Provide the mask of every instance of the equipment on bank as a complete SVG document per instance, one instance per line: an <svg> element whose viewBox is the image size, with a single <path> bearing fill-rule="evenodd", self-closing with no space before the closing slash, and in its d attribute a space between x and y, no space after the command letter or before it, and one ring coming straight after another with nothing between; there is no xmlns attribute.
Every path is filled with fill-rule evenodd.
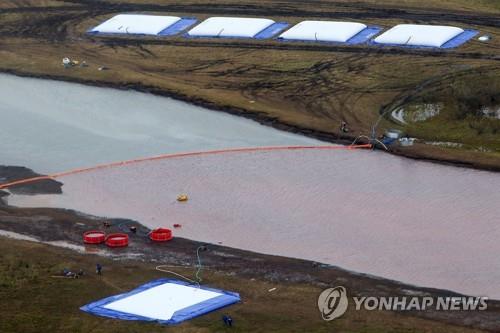
<svg viewBox="0 0 500 333"><path fill-rule="evenodd" d="M85 244L100 244L104 242L105 242L106 236L105 232L94 230L90 230L92 231L88 231L83 234L83 240Z"/></svg>
<svg viewBox="0 0 500 333"><path fill-rule="evenodd" d="M150 232L149 237L152 241L157 242L165 242L171 240L173 237L172 231L170 229L164 228L157 228Z"/></svg>
<svg viewBox="0 0 500 333"><path fill-rule="evenodd" d="M108 247L115 248L120 247L124 247L128 246L129 241L129 237L127 234L123 233L114 233L116 234L111 234L106 237L106 241L105 242Z"/></svg>

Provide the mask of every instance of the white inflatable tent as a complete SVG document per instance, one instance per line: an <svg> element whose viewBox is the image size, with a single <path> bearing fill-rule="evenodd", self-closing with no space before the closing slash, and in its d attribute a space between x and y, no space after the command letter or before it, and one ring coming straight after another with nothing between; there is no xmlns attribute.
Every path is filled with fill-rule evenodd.
<svg viewBox="0 0 500 333"><path fill-rule="evenodd" d="M279 36L279 38L290 40L320 41L331 42L346 42L353 37L368 27L362 23L350 22L322 21L302 21L290 29Z"/></svg>
<svg viewBox="0 0 500 333"><path fill-rule="evenodd" d="M407 24L401 24L392 28L374 39L374 42L379 44L398 45L420 46L427 47L441 47L447 42L456 37L465 31L461 28L450 26L423 25Z"/></svg>
<svg viewBox="0 0 500 333"><path fill-rule="evenodd" d="M122 34L134 34L157 35L162 31L181 20L181 17L169 16L143 15L135 14L119 14L104 22L91 30L90 32L97 33Z"/></svg>
<svg viewBox="0 0 500 333"><path fill-rule="evenodd" d="M275 22L269 19L255 18L227 17L212 17L207 19L189 31L187 35L194 37L234 37L253 38L260 32L274 24Z"/></svg>

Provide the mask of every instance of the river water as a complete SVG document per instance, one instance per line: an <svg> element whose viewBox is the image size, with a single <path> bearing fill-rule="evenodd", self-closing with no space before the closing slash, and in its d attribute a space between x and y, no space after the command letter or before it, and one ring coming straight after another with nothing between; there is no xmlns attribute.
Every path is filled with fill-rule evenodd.
<svg viewBox="0 0 500 333"><path fill-rule="evenodd" d="M500 250L500 190L499 174L415 161L372 151L350 150L285 150L279 151L235 152L212 155L180 157L99 170L60 178L64 185L64 195L11 196L8 203L23 206L41 206L70 208L101 216L133 218L150 227L162 226L170 227L175 223L182 224L182 228L173 230L177 236L265 253L308 259L336 265L351 270L375 275L421 286L448 289L469 294L500 298L500 261L497 257ZM204 122L203 136L213 132L225 138L231 138L232 121L249 127L245 145L306 144L311 140L268 129L251 122L228 116L229 133L222 134L223 128L211 131L208 120ZM39 171L38 161L51 171L65 166L56 161L35 158L31 164L28 155L23 164ZM148 113L147 100L162 104L163 98L127 92L120 92L103 89L105 93L130 95L143 100L143 112ZM101 162L102 156L95 152L82 141L77 144L85 146L85 165ZM202 137L200 145L183 148L202 150L214 147L202 143L213 141L209 138ZM179 193L188 193L190 200L179 204L175 199ZM147 152L130 150L119 156L130 158ZM18 142L31 142L21 131L14 136ZM208 118L224 115L194 108ZM117 128L115 136L129 137L131 133L123 133ZM74 89L97 89L56 83ZM217 145L235 146L219 138ZM119 111L113 110L114 117L124 117ZM183 125L186 131L191 131L188 121ZM42 148L54 158L51 148ZM38 122L33 122L31 131L35 132ZM38 81L43 87L53 82ZM89 115L106 113L107 108ZM115 147L126 150L120 143L115 143ZM91 126L84 132L92 136ZM15 146L9 146L8 151L15 151ZM58 146L64 152L64 142ZM49 130L43 122L42 130ZM100 103L92 102L94 108Z"/></svg>
<svg viewBox="0 0 500 333"><path fill-rule="evenodd" d="M85 86L61 82L18 77L0 74L0 163L4 165L20 165L29 167L41 173L51 173L108 162L118 161L167 153L238 147L277 145L320 145L319 141L265 127L253 121L219 112L209 112L205 109L172 99L135 92Z"/></svg>

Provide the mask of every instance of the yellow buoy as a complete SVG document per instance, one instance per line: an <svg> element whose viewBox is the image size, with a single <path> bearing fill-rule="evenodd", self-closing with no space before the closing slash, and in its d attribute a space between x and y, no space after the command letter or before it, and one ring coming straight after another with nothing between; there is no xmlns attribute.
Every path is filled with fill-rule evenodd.
<svg viewBox="0 0 500 333"><path fill-rule="evenodd" d="M182 194L177 197L177 201L182 202L184 202L188 200L188 196L184 194Z"/></svg>

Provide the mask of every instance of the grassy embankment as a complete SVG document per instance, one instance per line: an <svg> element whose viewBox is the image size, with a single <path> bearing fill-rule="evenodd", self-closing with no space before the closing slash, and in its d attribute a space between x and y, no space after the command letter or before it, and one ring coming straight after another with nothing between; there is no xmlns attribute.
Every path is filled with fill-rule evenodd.
<svg viewBox="0 0 500 333"><path fill-rule="evenodd" d="M242 303L172 327L167 327L151 323L128 322L95 317L79 311L79 307L89 302L108 296L124 292L153 279L168 276L153 269L154 265L137 261L116 261L92 255L84 255L68 250L26 241L13 240L0 237L0 331L4 333L15 332L146 332L316 332L364 332L369 333L384 332L480 332L432 321L386 312L348 311L343 317L332 322L323 322L317 309L316 301L321 289L307 284L297 284L286 282L275 283L260 279L246 279L223 272L206 271L203 275L206 284L239 292L243 299ZM60 272L63 268L84 269L87 273L83 278L77 279L50 278L54 274ZM223 313L229 313L235 320L235 326L231 329L224 329L221 319ZM93 272L96 261L104 265L104 274L101 278ZM191 277L193 270L175 270ZM277 291L267 292L272 287L277 287Z"/></svg>

